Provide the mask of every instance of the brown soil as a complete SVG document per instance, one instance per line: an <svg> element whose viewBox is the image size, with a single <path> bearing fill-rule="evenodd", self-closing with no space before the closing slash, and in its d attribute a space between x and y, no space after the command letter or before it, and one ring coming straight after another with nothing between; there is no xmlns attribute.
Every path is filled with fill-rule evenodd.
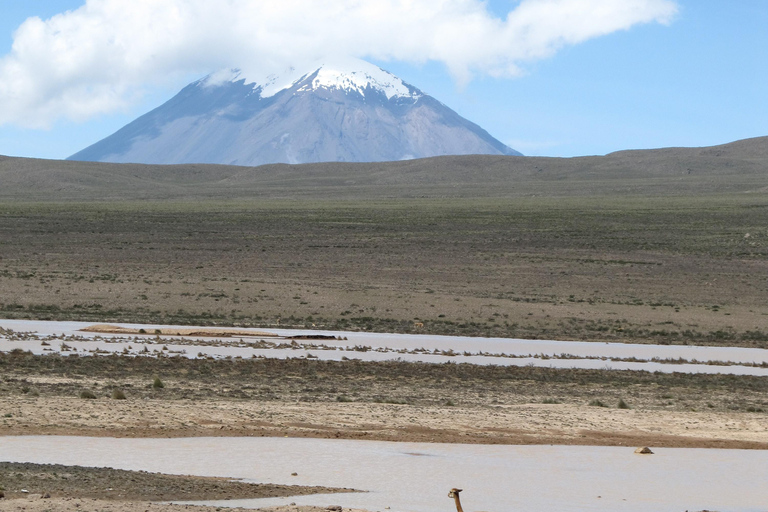
<svg viewBox="0 0 768 512"><path fill-rule="evenodd" d="M17 352L0 356L0 366L5 382L0 383L0 432L9 435L46 434L142 437L210 436L286 436L438 442L528 444L576 444L685 447L768 448L768 421L765 378L716 375L653 374L642 372L475 366L462 364L437 365L404 363L331 362L314 360L190 360L181 358L36 356ZM127 400L112 399L114 390L123 390ZM152 387L155 377L162 378L163 389ZM95 399L79 398L86 389ZM617 408L621 401L630 409Z"/></svg>
<svg viewBox="0 0 768 512"><path fill-rule="evenodd" d="M138 408L139 421L125 421L126 408L95 403L82 407L73 399L48 408L44 414L36 415L34 409L49 404L0 401L3 410L18 410L25 419L17 426L10 426L2 430L4 435L73 435L123 437L265 436L381 440L389 441L482 444L544 444L749 449L768 449L768 431L765 427L765 417L746 418L739 414L715 413L679 413L635 410L627 413L608 409L534 405L513 407L496 411L470 408L453 412L432 409L418 410L405 406L361 405L352 404L315 406L303 405L242 406L235 408L222 402L158 404ZM79 416L85 414L98 417L98 421L68 421L74 408L79 408ZM247 420L256 413L268 416L270 421ZM45 424L31 426L41 419Z"/></svg>
<svg viewBox="0 0 768 512"><path fill-rule="evenodd" d="M468 407L455 409L425 408L391 405L361 404L233 404L220 401L135 404L124 406L102 401L84 403L78 399L67 399L54 404L44 401L0 400L0 409L17 411L21 419L15 422L4 422L3 435L73 435L123 437L265 436L381 440L388 441L481 444L543 444L747 449L768 449L768 432L765 415L747 416L739 413L628 411L591 407L538 405L518 406L497 409ZM136 418L128 419L127 414L136 414Z"/></svg>

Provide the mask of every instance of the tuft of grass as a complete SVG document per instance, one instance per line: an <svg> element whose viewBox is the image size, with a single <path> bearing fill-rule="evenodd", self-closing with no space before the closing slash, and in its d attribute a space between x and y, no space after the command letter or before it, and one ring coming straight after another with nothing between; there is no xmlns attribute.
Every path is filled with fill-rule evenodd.
<svg viewBox="0 0 768 512"><path fill-rule="evenodd" d="M337 402L351 402L354 401L350 398L343 395L340 395L336 397Z"/></svg>
<svg viewBox="0 0 768 512"><path fill-rule="evenodd" d="M401 400L392 398L384 397L385 398L380 397L376 397L373 401L376 403L390 404L399 405L407 405L407 402L405 400Z"/></svg>
<svg viewBox="0 0 768 512"><path fill-rule="evenodd" d="M617 408L622 409L630 409L630 406L622 399L620 399L617 405Z"/></svg>
<svg viewBox="0 0 768 512"><path fill-rule="evenodd" d="M591 406L600 407L607 407L607 405L598 399L593 399L593 400L589 402L590 407Z"/></svg>
<svg viewBox="0 0 768 512"><path fill-rule="evenodd" d="M111 395L113 399L121 400L125 400L127 398L124 392L125 391L123 391L119 389L115 389L114 391L113 389L112 395Z"/></svg>
<svg viewBox="0 0 768 512"><path fill-rule="evenodd" d="M88 390L83 390L79 393L79 397L83 399L95 399L97 398L95 394L92 391Z"/></svg>
<svg viewBox="0 0 768 512"><path fill-rule="evenodd" d="M164 383L163 383L159 377L155 377L153 382L152 387L155 389L161 389L165 387Z"/></svg>
<svg viewBox="0 0 768 512"><path fill-rule="evenodd" d="M544 404L558 404L562 403L561 401L555 398L546 398L541 402Z"/></svg>

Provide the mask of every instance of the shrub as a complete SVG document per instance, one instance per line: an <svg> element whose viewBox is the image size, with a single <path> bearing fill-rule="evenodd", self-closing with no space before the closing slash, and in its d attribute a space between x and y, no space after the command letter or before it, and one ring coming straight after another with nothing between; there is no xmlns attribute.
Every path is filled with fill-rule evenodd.
<svg viewBox="0 0 768 512"><path fill-rule="evenodd" d="M620 399L617 405L617 408L622 409L630 409L629 405L625 403L626 402L622 399Z"/></svg>
<svg viewBox="0 0 768 512"><path fill-rule="evenodd" d="M92 391L88 390L82 390L79 395L81 399L95 399L97 398L95 394Z"/></svg>
<svg viewBox="0 0 768 512"><path fill-rule="evenodd" d="M123 391L119 389L115 389L112 393L112 397L113 399L124 400L126 399L126 395Z"/></svg>
<svg viewBox="0 0 768 512"><path fill-rule="evenodd" d="M155 377L152 387L155 389L160 389L164 388L164 384L160 379L159 377Z"/></svg>
<svg viewBox="0 0 768 512"><path fill-rule="evenodd" d="M601 407L607 407L603 402L597 399L593 399L589 404L590 406Z"/></svg>

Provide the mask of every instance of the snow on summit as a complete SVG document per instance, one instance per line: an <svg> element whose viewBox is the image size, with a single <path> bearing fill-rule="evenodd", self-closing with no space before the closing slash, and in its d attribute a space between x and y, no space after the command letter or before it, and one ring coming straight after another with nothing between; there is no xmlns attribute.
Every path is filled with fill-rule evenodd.
<svg viewBox="0 0 768 512"><path fill-rule="evenodd" d="M336 88L348 91L355 91L363 95L366 88L370 86L381 91L390 99L394 97L409 97L418 98L420 94L405 84L402 80L388 72L374 65L358 59L351 59L347 61L324 64L320 67L316 77L312 82L312 90L322 87L330 89Z"/></svg>
<svg viewBox="0 0 768 512"><path fill-rule="evenodd" d="M264 76L252 75L240 70L224 70L209 76L202 83L207 86L214 86L229 81L235 82L242 81L246 84L253 84L254 89L259 89L261 98L269 98L284 90L289 89L315 75L312 81L303 85L297 90L304 92L322 88L342 90L348 92L356 92L364 96L368 87L378 90L388 98L399 97L417 99L422 95L415 87L410 86L394 75L372 64L360 59L347 57L322 60L300 68L289 68L283 73Z"/></svg>
<svg viewBox="0 0 768 512"><path fill-rule="evenodd" d="M444 155L467 154L515 155L519 154L437 100L373 64L354 58L335 58L269 75L263 69L257 74L247 67L216 72L183 88L177 95L109 136L71 156L72 160L166 164L205 163L252 166L274 163L357 162L391 161Z"/></svg>

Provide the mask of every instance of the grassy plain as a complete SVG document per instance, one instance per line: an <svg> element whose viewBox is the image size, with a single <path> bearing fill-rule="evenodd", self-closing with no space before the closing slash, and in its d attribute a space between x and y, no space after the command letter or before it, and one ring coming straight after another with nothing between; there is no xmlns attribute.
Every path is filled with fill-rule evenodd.
<svg viewBox="0 0 768 512"><path fill-rule="evenodd" d="M0 204L0 317L95 321L339 329L677 344L709 344L768 348L768 199L762 194L653 197L602 194L597 196L555 197L336 200L144 201L41 203L16 201Z"/></svg>
<svg viewBox="0 0 768 512"><path fill-rule="evenodd" d="M670 344L699 344L768 348L768 189L765 181L768 139L757 139L715 148L622 153L577 159L462 157L376 164L329 164L251 168L215 166L129 166L0 159L0 318L10 318L257 327L291 327ZM414 441L592 444L766 448L766 378L610 371L290 360L238 360L44 357L18 353L1 356L0 427L3 433L174 436L199 435L290 435Z"/></svg>
<svg viewBox="0 0 768 512"><path fill-rule="evenodd" d="M387 163L280 165L251 168L203 165L153 166L48 161L0 157L0 318L263 327L294 327L671 344L699 344L768 348L768 137L714 147L621 152L606 156L568 159L470 156ZM136 436L277 435L418 441L750 448L768 448L766 378L720 375L652 374L646 372L304 360L221 360L166 358L39 356L17 351L0 355L0 435L54 434ZM61 468L26 468L48 488L54 478L62 491L50 499L0 499L0 510L63 511L93 509L129 512L148 510L148 503L94 501L87 484L112 488L116 476L91 469L61 485ZM153 498L152 485L174 492L164 478L154 477L130 487L141 500ZM16 480L0 490L15 498L31 481L15 466ZM284 507L281 512L322 512L308 507ZM152 504L152 510L180 511L182 506Z"/></svg>

